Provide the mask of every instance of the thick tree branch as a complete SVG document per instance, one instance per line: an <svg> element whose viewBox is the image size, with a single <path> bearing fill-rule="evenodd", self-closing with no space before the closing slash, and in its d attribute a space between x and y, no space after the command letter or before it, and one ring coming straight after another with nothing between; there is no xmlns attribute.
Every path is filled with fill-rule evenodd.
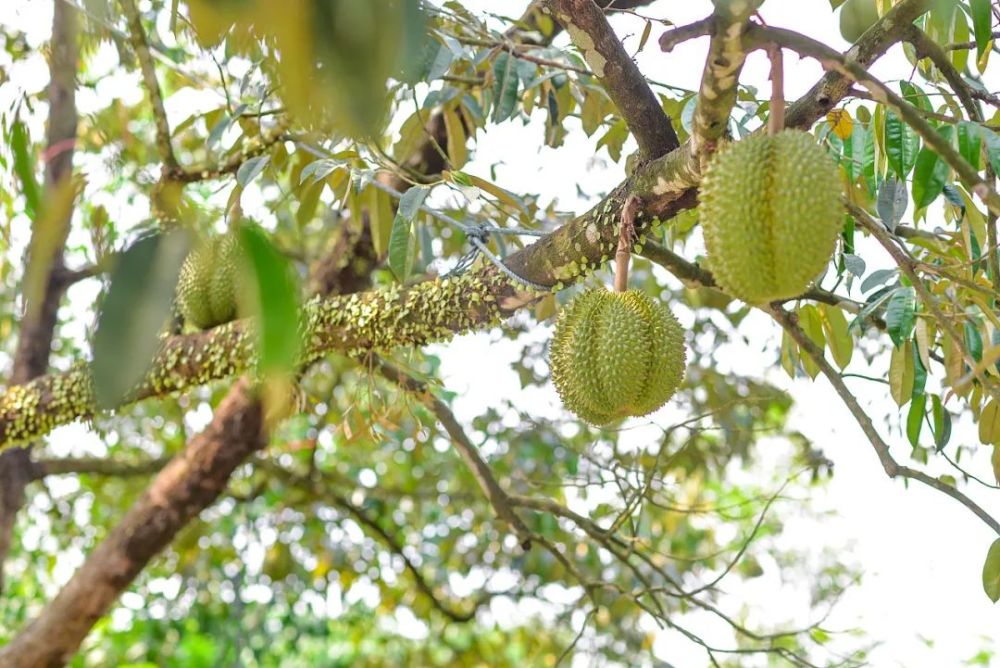
<svg viewBox="0 0 1000 668"><path fill-rule="evenodd" d="M21 322L11 377L11 384L23 384L47 371L58 318L58 309L67 284L63 282L64 252L73 212L72 198L66 194L72 189L73 161L78 122L75 94L78 50L76 10L64 3L54 5L50 50L48 100L49 104L46 142L44 191L51 213L40 213L33 226L25 283L33 282L32 277L39 277L39 292L28 295L24 317ZM14 528L17 514L25 502L25 487L30 477L31 455L28 447L0 452L0 594L4 588L4 565L14 539ZM64 206L51 204L58 199L68 203Z"/></svg>
<svg viewBox="0 0 1000 668"><path fill-rule="evenodd" d="M334 350L354 354L447 340L456 334L494 323L543 296L510 279L492 264L482 264L459 278L429 280L407 289L396 286L374 291L313 301L305 307L305 348L302 361L305 365ZM685 172L686 164L676 152L644 166L636 175L587 213L505 260L510 270L534 282L561 288L610 259L617 244L618 214L627 194L636 194L646 207L636 226L638 234L644 233L653 217L669 218L677 211L694 205L694 197L685 190L693 183ZM254 362L254 336L251 322L242 319L211 330L167 339L158 353L145 380L132 392L131 401L160 396L218 379L232 377L251 368ZM39 436L59 425L94 413L95 408L88 364L80 363L67 372L45 376L28 384L10 387L0 397L0 444L11 444Z"/></svg>
<svg viewBox="0 0 1000 668"><path fill-rule="evenodd" d="M84 564L39 615L0 651L0 666L27 668L64 665L97 620L109 610L123 590L158 552L170 542L178 531L222 493L232 472L249 456L266 445L259 404L246 380L240 380L220 405L211 424L159 473L148 490L104 540L90 554Z"/></svg>
<svg viewBox="0 0 1000 668"><path fill-rule="evenodd" d="M759 2L747 0L715 0L715 10L712 17L712 37L699 91L692 127L692 152L703 165L726 134L728 121L737 96L738 81L748 49L744 36L749 25L748 20Z"/></svg>
<svg viewBox="0 0 1000 668"><path fill-rule="evenodd" d="M132 461L103 458L88 457L84 458L63 458L39 459L31 463L30 472L32 481L37 481L49 476L58 475L95 475L113 477L134 477L150 475L163 469L172 460L168 458L157 458L132 462Z"/></svg>
<svg viewBox="0 0 1000 668"><path fill-rule="evenodd" d="M908 27L920 16L930 10L933 0L902 0L865 33L843 56L847 59L865 68L886 53L891 46L899 41ZM808 129L817 119L826 115L846 95L852 84L851 79L836 71L830 71L801 98L786 111L786 127Z"/></svg>
<svg viewBox="0 0 1000 668"><path fill-rule="evenodd" d="M660 157L679 147L679 141L671 122L642 74L625 49L598 6L591 0L550 0L548 6L567 31L593 72L599 79L638 143L643 158L648 160Z"/></svg>

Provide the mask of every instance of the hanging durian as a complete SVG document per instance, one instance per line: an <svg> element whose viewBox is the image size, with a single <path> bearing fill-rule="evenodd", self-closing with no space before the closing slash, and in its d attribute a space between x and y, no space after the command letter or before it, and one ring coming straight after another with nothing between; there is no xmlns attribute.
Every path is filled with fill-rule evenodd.
<svg viewBox="0 0 1000 668"><path fill-rule="evenodd" d="M181 268L177 288L177 306L184 321L199 329L207 329L236 319L238 309L238 276L242 263L242 251L238 236L233 232L204 239L186 258Z"/></svg>
<svg viewBox="0 0 1000 668"><path fill-rule="evenodd" d="M610 292L602 287L582 292L560 313L550 351L550 364L553 381L565 406L588 423L602 425L625 417L646 415L660 408L674 393L683 379L686 357L682 329L670 311L642 291Z"/></svg>
<svg viewBox="0 0 1000 668"><path fill-rule="evenodd" d="M795 297L803 293L829 263L843 224L840 183L836 165L811 135L797 130L785 130L773 135L754 135L723 148L712 160L702 182L699 208L710 268L721 290L752 304L761 304Z"/></svg>

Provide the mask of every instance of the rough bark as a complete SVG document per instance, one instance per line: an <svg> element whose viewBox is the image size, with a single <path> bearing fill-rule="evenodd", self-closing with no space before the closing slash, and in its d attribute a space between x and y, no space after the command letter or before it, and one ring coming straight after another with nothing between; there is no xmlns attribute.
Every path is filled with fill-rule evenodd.
<svg viewBox="0 0 1000 668"><path fill-rule="evenodd" d="M602 10L591 0L550 0L548 6L566 30L603 86L637 141L643 158L650 159L661 157L679 146L679 141L671 122L646 80L608 23Z"/></svg>
<svg viewBox="0 0 1000 668"><path fill-rule="evenodd" d="M232 472L248 457L266 445L259 402L246 380L240 380L216 410L212 423L157 475L149 489L105 539L88 557L85 563L40 614L0 652L0 666L7 668L29 668L65 665L96 621L106 614L121 593L157 553L171 541L176 533L222 493Z"/></svg>
<svg viewBox="0 0 1000 668"><path fill-rule="evenodd" d="M43 270L45 274L39 301L28 304L21 325L11 376L11 384L23 384L46 372L57 322L59 304L67 284L64 279L64 249L72 215L71 205L56 219L46 221L46 230L35 229L30 247L36 250L29 256L28 275ZM65 3L54 5L51 41L50 82L48 89L49 106L45 155L45 192L50 194L65 186L72 175L74 148L77 130L77 113L75 99L75 80L78 50L76 12ZM5 563L13 542L16 517L26 500L25 488L30 479L31 456L29 448L23 447L0 453L0 595L4 589ZM44 235L52 235L47 244L41 241Z"/></svg>

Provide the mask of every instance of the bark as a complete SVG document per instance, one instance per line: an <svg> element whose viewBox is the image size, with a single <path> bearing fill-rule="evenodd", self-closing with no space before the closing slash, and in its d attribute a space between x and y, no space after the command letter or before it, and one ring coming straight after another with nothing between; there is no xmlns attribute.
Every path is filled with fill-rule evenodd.
<svg viewBox="0 0 1000 668"><path fill-rule="evenodd" d="M607 21L602 10L591 0L551 0L548 5L570 36L618 109L637 142L644 160L658 158L677 148L679 141L671 122L643 75L627 52Z"/></svg>
<svg viewBox="0 0 1000 668"><path fill-rule="evenodd" d="M39 302L27 304L14 357L11 384L23 384L46 372L55 331L60 301L67 284L64 280L64 248L72 215L71 205L59 219L47 221L46 230L34 229L30 247L36 251L31 254L26 275L45 271ZM50 80L48 91L49 108L46 141L44 190L50 194L62 188L72 176L74 148L77 129L77 114L75 100L75 78L78 52L76 11L65 3L57 2L54 7L51 41ZM25 488L31 478L31 457L29 448L23 447L0 453L0 595L4 588L6 560L13 542L17 514L26 501ZM54 238L47 243L42 243L42 235L54 233ZM40 249L51 249L49 256Z"/></svg>
<svg viewBox="0 0 1000 668"><path fill-rule="evenodd" d="M76 651L91 628L110 608L122 592L157 553L167 545L179 531L222 493L232 472L248 457L266 445L259 402L245 379L238 382L218 408L211 424L156 476L151 486L104 541L88 556L87 560L37 618L0 651L0 667L27 668L64 665Z"/></svg>

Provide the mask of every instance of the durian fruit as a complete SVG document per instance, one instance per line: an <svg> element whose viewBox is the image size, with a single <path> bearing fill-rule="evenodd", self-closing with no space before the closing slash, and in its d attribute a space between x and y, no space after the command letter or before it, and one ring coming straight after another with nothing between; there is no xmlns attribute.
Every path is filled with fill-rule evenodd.
<svg viewBox="0 0 1000 668"><path fill-rule="evenodd" d="M683 379L686 355L682 329L671 312L642 291L611 292L601 288L582 292L560 312L550 350L550 365L553 381L565 406L586 422L599 426L629 416L647 415L662 406L674 393Z"/></svg>
<svg viewBox="0 0 1000 668"><path fill-rule="evenodd" d="M756 134L723 148L710 163L702 182L699 211L704 233L709 266L721 290L750 304L761 304L795 297L803 293L828 264L843 224L840 183L835 163L808 133L787 129L774 135Z"/></svg>
<svg viewBox="0 0 1000 668"><path fill-rule="evenodd" d="M841 8L839 20L841 33L845 40L853 44L878 20L879 16L875 0L847 0Z"/></svg>
<svg viewBox="0 0 1000 668"><path fill-rule="evenodd" d="M178 309L186 322L199 329L207 329L233 320L237 317L238 297L238 275L242 262L242 250L237 237L233 232L205 239L191 251L181 267L176 293Z"/></svg>

